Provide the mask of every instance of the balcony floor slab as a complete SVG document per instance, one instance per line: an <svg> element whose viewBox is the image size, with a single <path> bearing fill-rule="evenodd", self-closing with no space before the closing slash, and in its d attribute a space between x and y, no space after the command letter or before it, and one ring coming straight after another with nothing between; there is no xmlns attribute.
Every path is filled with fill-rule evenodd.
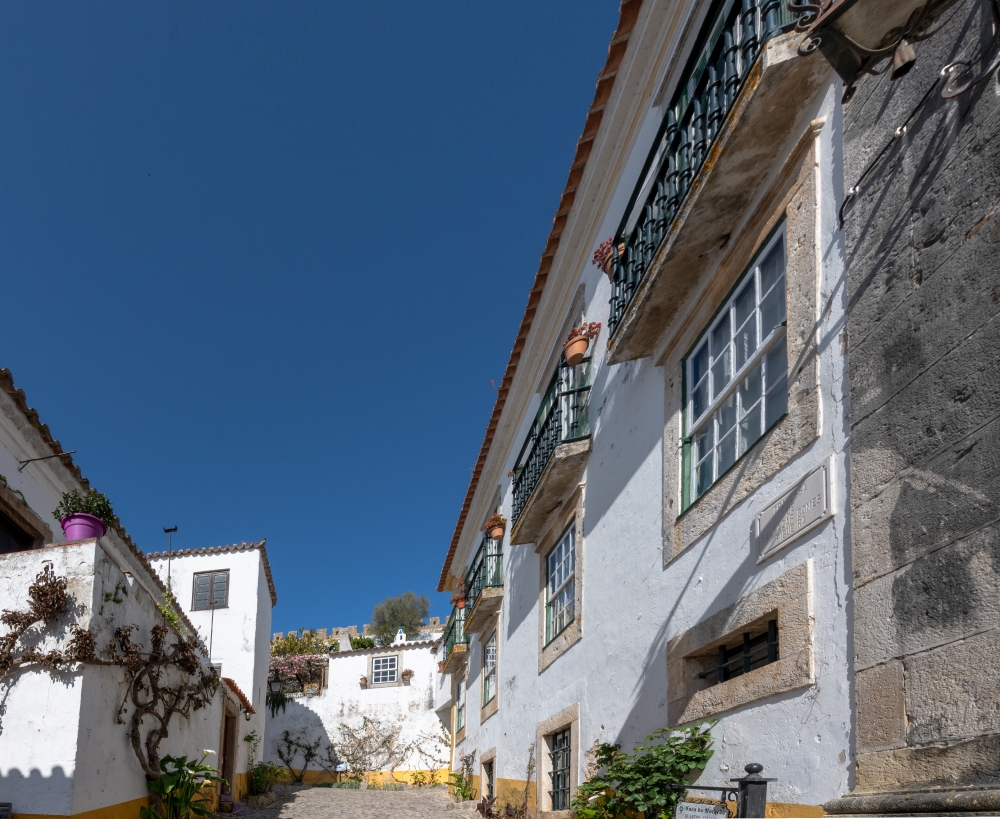
<svg viewBox="0 0 1000 819"><path fill-rule="evenodd" d="M489 587L482 590L474 606L467 616L465 624L465 634L480 633L487 628L495 615L499 611L503 597L503 586Z"/></svg>
<svg viewBox="0 0 1000 819"><path fill-rule="evenodd" d="M583 475L591 449L591 438L559 444L553 452L520 516L511 531L511 545L535 543L544 533L549 523L551 514L562 505L579 483Z"/></svg>

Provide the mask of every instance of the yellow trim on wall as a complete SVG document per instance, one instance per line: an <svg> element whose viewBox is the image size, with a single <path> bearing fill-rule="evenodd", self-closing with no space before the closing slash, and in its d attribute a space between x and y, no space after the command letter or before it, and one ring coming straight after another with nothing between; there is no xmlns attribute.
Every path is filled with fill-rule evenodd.
<svg viewBox="0 0 1000 819"><path fill-rule="evenodd" d="M765 817L780 817L786 819L791 819L801 817L821 817L827 815L824 811L822 807L801 804L773 802L768 802L766 806Z"/></svg>
<svg viewBox="0 0 1000 819"><path fill-rule="evenodd" d="M136 819L140 808L149 805L149 797L142 798L77 814L73 814L71 819ZM67 819L67 815L12 813L12 819Z"/></svg>

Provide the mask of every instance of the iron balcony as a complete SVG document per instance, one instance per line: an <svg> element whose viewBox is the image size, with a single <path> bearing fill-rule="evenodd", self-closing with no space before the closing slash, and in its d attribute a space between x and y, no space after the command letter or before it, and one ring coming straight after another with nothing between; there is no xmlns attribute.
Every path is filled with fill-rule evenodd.
<svg viewBox="0 0 1000 819"><path fill-rule="evenodd" d="M494 541L485 531L482 540L465 579L467 614L464 627L466 635L482 632L489 624L501 605L503 594L503 559L502 538Z"/></svg>
<svg viewBox="0 0 1000 819"><path fill-rule="evenodd" d="M466 609L455 606L448 620L444 633L444 672L450 674L458 670L465 661L468 641L464 627Z"/></svg>

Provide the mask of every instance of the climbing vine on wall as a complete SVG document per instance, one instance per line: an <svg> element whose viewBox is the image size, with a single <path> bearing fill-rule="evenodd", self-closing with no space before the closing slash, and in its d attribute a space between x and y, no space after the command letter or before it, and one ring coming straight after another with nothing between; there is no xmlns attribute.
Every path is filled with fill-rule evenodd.
<svg viewBox="0 0 1000 819"><path fill-rule="evenodd" d="M69 637L62 648L43 651L36 646L24 645L25 634L36 636L40 628L51 628L72 611L72 600L67 590L67 579L56 575L50 565L46 565L28 588L28 605L24 611L2 610L0 622L10 630L0 638L0 680L19 669L37 667L52 671L67 670L79 663L122 668L126 674L127 689L117 712L117 723L129 725L128 734L131 746L148 780L155 781L161 778L159 746L175 716L188 717L191 713L209 705L219 685L219 678L214 670L206 670L199 656L200 643L195 635L179 636L172 642L167 639L171 630L164 625L153 626L150 631L148 648L132 639L138 628L134 626L117 628L105 649L99 651L95 634L75 623L69 626ZM133 710L128 721L125 717L130 705Z"/></svg>

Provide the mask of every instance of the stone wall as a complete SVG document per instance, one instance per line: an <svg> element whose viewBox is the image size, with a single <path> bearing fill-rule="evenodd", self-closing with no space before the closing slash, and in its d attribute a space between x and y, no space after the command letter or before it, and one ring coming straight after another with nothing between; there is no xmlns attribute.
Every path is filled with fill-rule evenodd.
<svg viewBox="0 0 1000 819"><path fill-rule="evenodd" d="M917 67L895 83L887 75L862 79L855 97L845 106L845 190L850 190L912 112L913 118L847 207L845 219L849 312L845 342L849 356L856 726L856 780L852 795L827 806L830 810L865 813L914 810L995 809L1000 807L1000 533L1000 139L1000 88L996 73L954 100L941 98L941 66L980 54L993 36L988 3L964 0L946 12L946 27L917 46Z"/></svg>

